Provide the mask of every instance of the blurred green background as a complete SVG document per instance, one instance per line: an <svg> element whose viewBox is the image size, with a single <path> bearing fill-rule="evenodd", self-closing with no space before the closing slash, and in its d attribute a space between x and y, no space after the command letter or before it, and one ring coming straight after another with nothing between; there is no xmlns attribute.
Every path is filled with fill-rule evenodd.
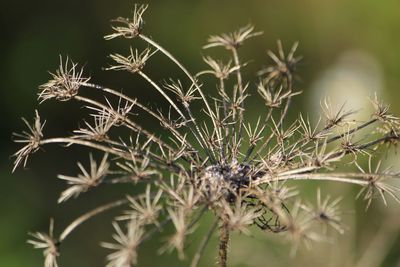
<svg viewBox="0 0 400 267"><path fill-rule="evenodd" d="M58 173L76 174L76 159L87 163L87 151L75 157L80 148L48 147L32 156L26 169L20 168L11 176L12 161L10 157L19 147L10 140L12 132L24 129L20 117L33 118L34 110L38 108L47 122L45 132L47 136L69 133L75 129L83 111L78 105L49 102L39 106L36 100L37 87L48 80L48 71L54 71L58 64L60 54L85 65L86 73L91 75L93 80L103 85L132 90L132 94L155 104L158 96L149 92L140 79L124 74L106 72L102 70L111 61L106 57L110 53L127 51L129 46L138 43L120 40L107 42L101 37L110 32L109 20L119 16L130 17L133 1L79 0L60 1L39 0L35 1L3 1L0 9L2 28L1 38L0 89L1 138L0 165L0 267L43 266L41 252L33 250L26 242L28 231L47 229L50 217L56 218L56 232L81 213L116 197L122 188L102 188L63 205L56 205L57 198L65 185L55 177ZM315 106L318 85L324 94L336 94L334 88L339 87L346 92L354 91L350 85L365 87L365 91L360 90L363 106L369 102L365 99L375 90L390 104L394 113L400 114L398 103L400 79L400 1L394 0L377 1L373 0L307 0L187 1L152 1L145 15L145 33L151 36L169 50L194 73L206 68L200 57L210 52L201 49L209 35L234 30L250 22L265 34L248 42L241 52L243 60L252 60L245 72L249 80L255 80L254 72L267 63L266 49L276 50L276 40L281 39L287 49L294 41L300 41L299 51L304 57L299 72L301 78L297 88L305 92L292 107L291 114L313 112L308 106ZM364 214L364 203L353 202L354 188L328 184L332 196L345 195L344 206L349 211L344 217L349 229L344 236L336 236L337 243L317 245L308 250L301 250L295 259L288 256L289 247L281 238L255 231L251 237L234 236L231 248L230 266L356 266L400 266L399 216L400 206L393 203L385 210L379 200ZM104 215L84 225L63 244L60 266L104 266L106 251L97 245L99 241L109 240L111 229L109 220L116 213ZM179 266L189 264L175 261L175 255L157 256L158 242L152 241L140 249L139 266ZM176 71L161 58L149 63L146 69L157 81ZM217 244L215 238L208 247L202 266L211 266L216 260L215 248ZM253 106L247 114L259 114L263 109ZM309 198L314 198L314 190L305 189ZM206 228L200 227L198 239ZM189 246L189 255L196 247ZM399 161L391 160L395 168ZM206 90L216 89L212 86Z"/></svg>

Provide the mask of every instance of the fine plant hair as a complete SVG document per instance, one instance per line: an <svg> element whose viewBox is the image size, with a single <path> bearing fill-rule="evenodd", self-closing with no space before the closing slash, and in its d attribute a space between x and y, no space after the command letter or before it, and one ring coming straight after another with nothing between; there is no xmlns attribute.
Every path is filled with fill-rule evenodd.
<svg viewBox="0 0 400 267"><path fill-rule="evenodd" d="M132 18L113 19L112 33L103 37L108 41L116 38L139 39L148 47L141 51L131 46L126 55L110 54L110 71L122 71L142 77L170 106L167 112L153 109L125 91L96 84L79 65L68 58L60 58L59 68L51 73L51 79L39 87L38 98L40 103L51 101L77 101L87 108L89 118L68 136L46 137L44 133L45 123L37 111L32 124L23 118L28 130L14 136L14 141L23 145L15 154L14 170L19 166L25 166L29 156L49 144L85 146L95 152L89 156L89 166L78 163L80 172L76 175L59 175L58 178L66 182L67 187L60 195L58 203L67 201L104 184L124 184L128 187L145 184L143 193L125 196L110 203L102 204L72 221L59 235L53 234L53 220L48 233L38 232L32 233L28 243L43 251L45 259L44 267L56 267L62 244L82 223L114 208L125 207L125 211L119 214L112 223L115 232L108 241L100 244L111 251L107 257L108 267L124 267L136 265L140 260L137 250L140 245L156 235L168 235L162 229L170 224L175 231L159 249L159 253L176 251L179 259L189 258L191 267L198 266L206 246L213 236L218 236L218 266L227 266L229 241L232 232L247 234L254 232L281 233L292 242L293 254L300 245L309 246L312 242L326 240L326 228L331 228L342 234L345 230L339 206L340 198L331 198L318 188L315 205L301 201L295 183L311 181L346 183L359 186L359 192L355 197L363 199L368 207L377 196L386 204L388 196L399 202L398 189L390 181L400 176L390 169L381 169L378 155L398 143L400 119L389 112L389 108L375 96L370 100L374 111L366 121L359 122L351 118L355 113L342 107L336 112L328 100L321 100L322 111L318 123L311 123L309 117L298 113L296 120L290 122L287 118L294 96L301 93L297 88L296 70L301 57L296 56L297 43L286 53L279 40L276 54L268 50L270 65L260 70L254 83L245 79L243 71L247 64L238 54L243 43L261 34L251 24L231 33L210 36L204 49L217 48L225 49L231 59L226 62L207 56L203 57L206 69L194 75L174 56L145 33L143 16L148 5L135 5ZM146 70L147 61L156 56L164 56L178 67L186 79L157 82ZM187 255L185 247L204 215L215 217L194 255ZM146 113L163 127L167 135L148 130L135 121L135 113ZM246 100L251 97L264 101L265 109L257 119L250 117ZM337 171L336 167L355 166L354 171ZM368 168L363 168L359 161L368 160ZM92 90L102 98L89 97ZM368 129L369 135L362 134L363 129ZM193 108L197 102L203 109ZM96 160L99 151L103 156Z"/></svg>

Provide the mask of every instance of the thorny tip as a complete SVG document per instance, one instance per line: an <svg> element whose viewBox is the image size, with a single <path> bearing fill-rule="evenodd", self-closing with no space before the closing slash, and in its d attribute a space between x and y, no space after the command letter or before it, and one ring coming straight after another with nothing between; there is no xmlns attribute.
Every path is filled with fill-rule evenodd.
<svg viewBox="0 0 400 267"><path fill-rule="evenodd" d="M40 142L43 137L42 131L45 124L45 120L43 123L40 121L40 117L37 109L35 112L36 116L35 117L34 122L31 126L25 118L21 118L27 127L28 127L29 131L23 131L22 134L14 133L13 136L17 137L13 142L25 144L25 146L23 147L14 154L13 153L13 157L17 157L14 162L14 166L12 172L14 172L18 166L22 165L25 167L29 156L38 150L40 146Z"/></svg>
<svg viewBox="0 0 400 267"><path fill-rule="evenodd" d="M44 233L40 232L30 233L33 239L30 239L26 242L34 246L34 248L43 250L43 255L45 259L44 262L44 267L58 267L57 258L60 254L59 251L59 247L60 243L53 236L54 221L55 220L51 219L50 224L49 231L48 233Z"/></svg>
<svg viewBox="0 0 400 267"><path fill-rule="evenodd" d="M244 41L250 38L261 35L264 32L254 32L254 28L255 27L250 24L243 27L236 31L229 33L224 33L220 35L211 35L208 39L208 44L202 47L205 49L213 47L222 46L229 50L233 50L238 48L242 45Z"/></svg>
<svg viewBox="0 0 400 267"><path fill-rule="evenodd" d="M104 36L105 40L110 40L121 36L129 39L137 37L141 32L144 24L143 15L149 5L141 5L135 4L132 18L124 18L120 17L111 21L115 22L121 26L112 26L112 28L115 32L111 34Z"/></svg>
<svg viewBox="0 0 400 267"><path fill-rule="evenodd" d="M127 56L123 56L119 54L111 54L110 56L117 64L112 66L108 68L106 68L106 70L127 71L134 73L141 71L149 58L157 52L157 50L153 51L150 50L152 49L147 48L140 53L137 49L133 50L132 46L130 49L130 54Z"/></svg>
<svg viewBox="0 0 400 267"><path fill-rule="evenodd" d="M104 155L102 160L99 165L96 162L93 158L92 154L90 154L90 169L86 170L80 162L78 162L78 166L82 173L75 176L58 175L59 179L67 181L70 187L63 191L58 199L58 203L64 202L72 197L76 198L82 193L86 192L91 188L98 186L102 181L103 178L108 174L109 170L109 164L107 160L108 154Z"/></svg>
<svg viewBox="0 0 400 267"><path fill-rule="evenodd" d="M88 82L90 79L90 77L83 77L83 68L78 69L78 64L67 58L64 63L60 55L60 64L58 68L55 73L49 73L53 78L46 83L39 86L38 98L41 103L47 100L54 98L60 101L65 101L69 100L79 93L78 91L82 84Z"/></svg>
<svg viewBox="0 0 400 267"><path fill-rule="evenodd" d="M113 235L114 243L106 242L101 243L102 247L109 249L114 251L107 256L108 263L105 267L125 267L132 266L137 264L137 251L138 247L141 243L144 232L141 224L133 217L126 225L127 231L125 232L123 231L117 222L113 222L113 226L116 233Z"/></svg>

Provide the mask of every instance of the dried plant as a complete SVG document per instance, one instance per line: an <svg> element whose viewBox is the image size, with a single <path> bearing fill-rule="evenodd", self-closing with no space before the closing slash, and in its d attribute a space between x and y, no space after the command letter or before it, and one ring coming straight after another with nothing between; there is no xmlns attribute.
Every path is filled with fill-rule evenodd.
<svg viewBox="0 0 400 267"><path fill-rule="evenodd" d="M143 33L143 15L148 6L136 5L131 19L117 18L112 34L105 36L107 40L120 37L141 39L149 47L141 52L131 48L127 56L116 54L110 56L115 62L107 70L124 71L140 76L169 103L170 109L167 114L154 110L116 89L107 88L91 82L82 69L70 60L60 58L60 66L48 82L40 86L38 96L40 103L53 99L60 101L78 101L89 109L94 120L94 126L87 122L70 136L48 138L43 135L43 124L37 112L32 126L24 119L30 131L16 134L16 141L25 145L15 153L15 168L26 164L29 156L47 144L81 145L105 154L99 164L90 155L90 170L77 163L82 173L75 176L58 175L71 186L63 191L58 201L66 201L105 183L124 183L131 187L141 182L148 184L144 193L120 199L108 204L100 206L76 219L56 237L43 233L32 234L39 241L28 241L36 248L44 249L45 266L57 266L60 245L79 225L100 213L125 205L128 209L112 223L116 232L113 236L115 243L104 242L101 246L113 250L107 258L109 267L123 267L135 265L140 259L137 253L138 247L168 224L173 225L175 232L159 252L177 250L180 259L185 258L185 243L205 213L211 214L216 218L192 259L191 267L198 266L204 249L217 227L219 228L219 266L227 266L229 237L231 232L250 233L250 227L256 227L266 232L286 234L296 250L298 245L323 240L328 226L342 234L345 228L340 217L339 199L324 198L318 189L316 205L304 204L298 200L298 191L287 183L294 181L329 181L357 185L368 207L375 196L380 196L386 204L386 195L399 201L398 189L389 180L400 177L398 173L372 166L382 147L395 145L399 139L400 119L376 98L371 100L375 111L366 122L355 122L350 119L353 112L341 108L335 112L329 101L322 102L322 116L314 126L308 118L300 114L298 119L289 124L287 117L292 98L300 93L295 84L296 71L300 57L295 56L297 43L285 54L282 44L278 40L278 54L268 52L273 64L258 72L258 83L245 82L241 72L245 65L240 60L238 51L245 41L260 34L250 25L229 34L211 36L204 48L221 47L227 50L232 59L225 64L208 56L203 58L209 68L194 76L169 52ZM162 54L179 67L187 77L187 81L172 81L161 85L144 71L149 58ZM164 136L147 130L133 120L132 111L135 107L155 119L170 135ZM255 121L247 114L246 98L257 92L266 105L265 113ZM202 83L200 79L203 75L215 76L218 90L214 93L204 90L215 86ZM357 165L360 171L348 172L334 172L335 166L342 166L349 163ZM95 90L104 96L104 102L84 96L86 91ZM368 157L369 169L363 170L357 162ZM192 107L195 101L204 105L201 111ZM361 130L368 127L370 135L361 137ZM118 137L112 130L117 127L127 131L118 131Z"/></svg>

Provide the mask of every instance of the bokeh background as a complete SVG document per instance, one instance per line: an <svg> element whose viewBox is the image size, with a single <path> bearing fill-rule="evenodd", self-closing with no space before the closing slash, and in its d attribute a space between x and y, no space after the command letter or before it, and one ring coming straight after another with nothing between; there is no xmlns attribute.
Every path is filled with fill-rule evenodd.
<svg viewBox="0 0 400 267"><path fill-rule="evenodd" d="M49 102L39 106L36 100L37 87L49 78L47 71L53 71L58 65L59 55L68 56L84 65L87 73L98 83L128 90L146 102L158 103L157 94L151 93L140 79L124 74L106 72L102 70L111 61L106 57L109 53L127 51L128 47L138 43L119 40L107 42L101 37L110 32L109 20L118 16L129 16L133 6L133 1L79 0L46 0L26 1L3 1L0 5L1 36L0 89L0 158L0 266L9 267L43 266L41 252L33 250L26 242L28 231L47 229L51 217L56 219L56 232L81 213L113 199L126 188L101 188L63 206L55 203L64 186L56 177L57 173L73 174L77 172L76 161L81 160L86 164L88 160L87 151L76 148L47 147L30 158L27 168L11 173L13 159L9 157L19 148L11 140L12 132L24 129L20 117L33 118L34 110L38 108L47 122L45 132L48 136L71 132L76 127L83 111L78 105ZM321 97L330 96L335 106L346 101L347 106L360 110L361 118L368 116L368 97L376 92L390 104L393 112L399 114L400 58L400 2L396 0L375 1L371 0L314 0L292 1L288 0L198 1L171 0L167 1L151 1L145 16L145 32L166 47L194 73L206 68L200 57L209 53L201 49L209 35L234 30L250 22L265 34L248 42L241 52L241 58L251 60L246 70L247 79L255 80L255 71L268 63L266 49L276 50L276 39L281 39L287 48L295 41L300 41L299 51L304 57L299 72L301 78L296 87L304 92L292 107L291 113L315 114ZM335 196L344 195L345 221L349 229L343 236L334 235L335 244L317 244L309 250L302 249L294 259L288 256L290 246L279 236L254 231L252 236L235 235L230 250L230 266L400 266L400 206L390 202L387 209L377 200L368 211L364 213L365 203L353 200L356 188L329 184L321 189ZM98 246L98 241L110 240L112 213L85 224L63 244L60 266L104 266L107 251ZM157 255L158 239L146 244L140 249L139 266L176 266L187 265L189 261L177 262L174 255ZM156 80L167 78L177 70L161 58L145 66ZM208 246L201 266L212 266L216 259L216 238ZM305 198L315 199L315 190L301 186ZM252 106L247 114L257 116L262 110L262 106ZM398 169L399 155L388 155L387 159ZM205 227L200 226L197 240L205 231ZM188 256L195 250L195 246L188 246ZM216 89L212 86L206 90Z"/></svg>

